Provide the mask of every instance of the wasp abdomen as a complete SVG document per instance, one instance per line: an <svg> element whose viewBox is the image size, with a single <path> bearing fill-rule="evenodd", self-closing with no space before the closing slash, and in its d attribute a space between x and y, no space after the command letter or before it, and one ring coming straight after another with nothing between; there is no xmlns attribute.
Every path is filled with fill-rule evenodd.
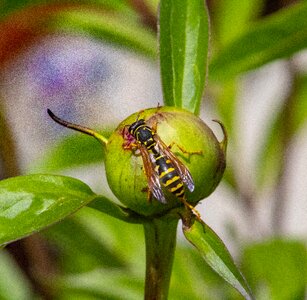
<svg viewBox="0 0 307 300"><path fill-rule="evenodd" d="M159 155L161 156L156 157L156 161L157 169L159 176L161 182L165 188L166 188L172 193L178 197L183 197L184 195L184 188L183 183L178 173L174 167L171 163L170 160L166 159L163 155Z"/></svg>

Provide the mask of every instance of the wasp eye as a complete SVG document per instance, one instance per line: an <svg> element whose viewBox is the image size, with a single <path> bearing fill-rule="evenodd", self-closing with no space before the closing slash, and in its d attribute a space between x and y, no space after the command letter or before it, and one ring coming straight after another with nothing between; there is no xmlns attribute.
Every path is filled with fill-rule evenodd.
<svg viewBox="0 0 307 300"><path fill-rule="evenodd" d="M132 125L128 128L128 132L131 134L132 134L134 129L133 129Z"/></svg>

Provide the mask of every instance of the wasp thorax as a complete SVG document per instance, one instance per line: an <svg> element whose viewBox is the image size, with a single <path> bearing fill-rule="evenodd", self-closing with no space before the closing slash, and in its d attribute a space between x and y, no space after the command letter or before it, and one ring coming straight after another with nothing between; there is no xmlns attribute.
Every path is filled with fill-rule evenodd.
<svg viewBox="0 0 307 300"><path fill-rule="evenodd" d="M184 110L171 107L161 107L146 110L132 115L122 122L111 136L106 147L106 172L109 185L116 197L125 205L136 212L146 216L160 214L179 206L185 201L195 204L212 193L220 181L225 168L225 156L226 140L220 143L211 130L203 121L191 113Z"/></svg>

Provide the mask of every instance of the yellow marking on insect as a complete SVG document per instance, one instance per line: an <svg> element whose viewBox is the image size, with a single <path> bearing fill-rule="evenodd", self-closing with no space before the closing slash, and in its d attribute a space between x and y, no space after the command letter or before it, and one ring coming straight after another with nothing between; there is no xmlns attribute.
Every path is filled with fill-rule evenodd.
<svg viewBox="0 0 307 300"><path fill-rule="evenodd" d="M155 146L155 143L153 143L148 146L147 147L147 143L145 144L148 150L149 150Z"/></svg>
<svg viewBox="0 0 307 300"><path fill-rule="evenodd" d="M167 164L170 164L171 162L168 158L166 161Z"/></svg>
<svg viewBox="0 0 307 300"><path fill-rule="evenodd" d="M175 194L178 198L179 197L183 195L184 194L184 190L183 188L180 192Z"/></svg>
<svg viewBox="0 0 307 300"><path fill-rule="evenodd" d="M166 175L175 170L173 167L168 168L166 171L165 171L161 173L159 177L162 178Z"/></svg>
<svg viewBox="0 0 307 300"><path fill-rule="evenodd" d="M175 187L174 187L169 190L173 193L177 190L183 186L183 185L184 184L180 183Z"/></svg>
<svg viewBox="0 0 307 300"><path fill-rule="evenodd" d="M141 125L139 125L139 126L134 129L137 130L138 130L143 127L147 127L147 125L145 124Z"/></svg>
<svg viewBox="0 0 307 300"><path fill-rule="evenodd" d="M167 181L165 184L166 187L173 183L174 182L180 179L180 177L178 176L174 176L174 177L168 180Z"/></svg>
<svg viewBox="0 0 307 300"><path fill-rule="evenodd" d="M157 165L155 167L155 171L158 172L158 171L160 167L161 166Z"/></svg>
<svg viewBox="0 0 307 300"><path fill-rule="evenodd" d="M144 142L145 146L149 143L154 141L152 140L154 139L150 138L145 141Z"/></svg>
<svg viewBox="0 0 307 300"><path fill-rule="evenodd" d="M156 160L156 161L164 157L162 156L164 155L161 155L157 157Z"/></svg>

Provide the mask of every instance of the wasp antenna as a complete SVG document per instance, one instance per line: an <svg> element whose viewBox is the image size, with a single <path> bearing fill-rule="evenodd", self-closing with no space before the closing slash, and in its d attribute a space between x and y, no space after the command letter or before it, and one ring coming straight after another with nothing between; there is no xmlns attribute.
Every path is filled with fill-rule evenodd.
<svg viewBox="0 0 307 300"><path fill-rule="evenodd" d="M49 109L47 109L47 112L50 117L57 123L63 126L86 134L94 137L105 144L107 143L107 139L103 136L99 134L91 129L86 127L66 121L58 117Z"/></svg>
<svg viewBox="0 0 307 300"><path fill-rule="evenodd" d="M136 121L138 121L140 117L141 113L145 112L143 111L145 110L140 110L138 113Z"/></svg>

